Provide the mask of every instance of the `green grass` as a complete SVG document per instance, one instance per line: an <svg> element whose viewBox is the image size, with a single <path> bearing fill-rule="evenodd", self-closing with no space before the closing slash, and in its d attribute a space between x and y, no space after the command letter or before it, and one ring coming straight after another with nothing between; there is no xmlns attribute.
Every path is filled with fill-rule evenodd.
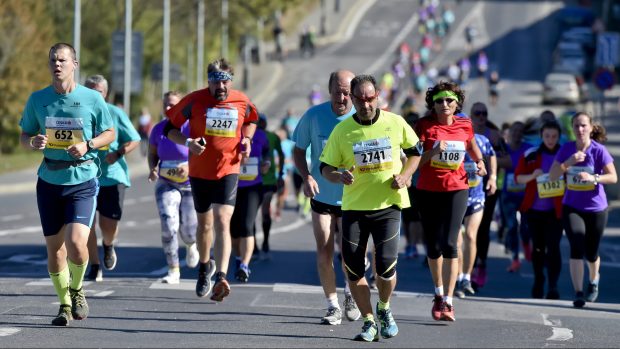
<svg viewBox="0 0 620 349"><path fill-rule="evenodd" d="M33 168L38 166L41 161L42 157L42 153L39 151L22 151L20 150L13 154L0 154L0 174L8 173L17 171L29 168Z"/></svg>

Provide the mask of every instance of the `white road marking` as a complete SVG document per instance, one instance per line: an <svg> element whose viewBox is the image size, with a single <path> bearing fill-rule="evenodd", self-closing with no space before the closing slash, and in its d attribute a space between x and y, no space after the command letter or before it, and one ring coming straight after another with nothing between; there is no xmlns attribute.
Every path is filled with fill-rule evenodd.
<svg viewBox="0 0 620 349"><path fill-rule="evenodd" d="M565 341L569 340L573 338L573 331L568 328L559 327L563 325L562 324L560 319L550 319L548 314L542 313L541 312L541 316L543 320L544 325L552 327L552 335L545 340L550 341Z"/></svg>
<svg viewBox="0 0 620 349"><path fill-rule="evenodd" d="M42 230L41 226L27 226L29 227L18 228L14 229L0 230L0 236L6 236L16 234L37 233L42 233Z"/></svg>
<svg viewBox="0 0 620 349"><path fill-rule="evenodd" d="M23 219L24 217L25 216L21 214L17 214L15 215L8 215L1 218L0 217L0 221L5 222L13 221Z"/></svg>
<svg viewBox="0 0 620 349"><path fill-rule="evenodd" d="M33 258L40 257L40 255L22 254L24 255L16 255L10 257L10 258L3 260L7 262L20 263L24 263L36 265L47 265L47 260L46 258L38 260L30 260Z"/></svg>
<svg viewBox="0 0 620 349"><path fill-rule="evenodd" d="M106 290L108 291L104 291L93 294L94 297L104 297L109 296L109 295L114 293L114 291L112 290Z"/></svg>
<svg viewBox="0 0 620 349"><path fill-rule="evenodd" d="M21 331L22 330L18 328L6 327L0 327L0 337L8 336L13 335Z"/></svg>

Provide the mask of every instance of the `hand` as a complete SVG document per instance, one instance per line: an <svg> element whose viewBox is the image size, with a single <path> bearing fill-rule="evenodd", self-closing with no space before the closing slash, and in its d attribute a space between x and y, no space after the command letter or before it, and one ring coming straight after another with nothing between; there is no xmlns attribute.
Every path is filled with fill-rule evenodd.
<svg viewBox="0 0 620 349"><path fill-rule="evenodd" d="M340 182L341 182L346 185L350 185L353 184L354 180L354 176L352 172L355 170L355 166L353 166L348 170L346 170L340 173Z"/></svg>
<svg viewBox="0 0 620 349"><path fill-rule="evenodd" d="M80 158L86 154L88 150L86 142L79 142L81 143L74 144L67 148L67 153L71 156L76 159Z"/></svg>
<svg viewBox="0 0 620 349"><path fill-rule="evenodd" d="M398 189L405 188L407 185L407 181L409 180L400 174L393 174L393 180L391 184L391 188L394 189Z"/></svg>
<svg viewBox="0 0 620 349"><path fill-rule="evenodd" d="M202 138L197 138L191 140L188 145L188 148L190 152L196 155L199 155L203 153L206 148L205 149L206 143L205 144L205 145L198 144L201 139Z"/></svg>
<svg viewBox="0 0 620 349"><path fill-rule="evenodd" d="M48 139L47 135L40 135L40 134L33 137L32 136L31 144L33 149L38 150L43 150L46 146Z"/></svg>
<svg viewBox="0 0 620 349"><path fill-rule="evenodd" d="M492 195L496 192L497 188L496 177L494 176L490 176L487 182L487 184L485 190L487 191L487 195Z"/></svg>
<svg viewBox="0 0 620 349"><path fill-rule="evenodd" d="M585 161L586 155L585 153L581 151L578 151L575 153L565 161L565 164L567 167L575 165L577 163Z"/></svg>
<svg viewBox="0 0 620 349"><path fill-rule="evenodd" d="M271 166L271 162L270 160L266 160L262 162L261 167L261 174L266 174L269 170Z"/></svg>
<svg viewBox="0 0 620 349"><path fill-rule="evenodd" d="M250 156L251 148L251 139L247 137L243 137L241 141L242 149L242 150L241 154L243 158L247 158Z"/></svg>
<svg viewBox="0 0 620 349"><path fill-rule="evenodd" d="M595 176L586 172L579 172L577 176L578 179L583 182L588 182L592 183L596 180Z"/></svg>
<svg viewBox="0 0 620 349"><path fill-rule="evenodd" d="M447 148L447 142L442 140L441 140L438 145L433 148L433 151L435 155L436 155L446 150Z"/></svg>
<svg viewBox="0 0 620 349"><path fill-rule="evenodd" d="M110 164L110 165L116 162L120 157L118 154L118 152L108 152L110 153L106 154L105 159L106 163Z"/></svg>
<svg viewBox="0 0 620 349"><path fill-rule="evenodd" d="M179 175L184 177L188 175L189 173L189 166L187 162L185 163L179 164L177 167Z"/></svg>
<svg viewBox="0 0 620 349"><path fill-rule="evenodd" d="M540 177L539 176L544 174L543 170L539 168L540 169L533 170L535 171L531 174L535 177L534 178Z"/></svg>
<svg viewBox="0 0 620 349"><path fill-rule="evenodd" d="M482 177L486 175L487 173L484 161L478 161L476 164L478 169L476 173L477 175Z"/></svg>
<svg viewBox="0 0 620 349"><path fill-rule="evenodd" d="M153 182L157 180L159 177L158 173L158 169L156 168L152 168L154 169L151 169L149 174L148 179L149 182Z"/></svg>
<svg viewBox="0 0 620 349"><path fill-rule="evenodd" d="M303 191L305 196L309 198L312 198L317 195L320 191L317 183L312 176L309 175L304 181L303 184Z"/></svg>

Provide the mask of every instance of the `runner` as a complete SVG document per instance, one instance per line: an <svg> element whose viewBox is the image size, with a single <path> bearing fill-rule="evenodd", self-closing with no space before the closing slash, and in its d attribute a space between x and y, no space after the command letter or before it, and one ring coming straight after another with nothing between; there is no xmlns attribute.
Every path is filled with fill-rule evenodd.
<svg viewBox="0 0 620 349"><path fill-rule="evenodd" d="M269 154L270 150L267 136L263 130L258 128L254 134L250 156L242 161L238 184L237 199L234 212L231 219L231 231L233 252L236 256L236 263L235 278L239 281L245 283L249 281L250 271L249 265L253 254L255 244L254 233L254 229L257 212L263 199L263 189L262 174L266 173L271 165L269 158Z"/></svg>
<svg viewBox="0 0 620 349"><path fill-rule="evenodd" d="M303 179L303 191L305 196L311 199L313 229L317 252L317 267L321 283L327 302L327 313L321 320L321 324L337 325L341 323L342 313L338 300L336 285L336 276L333 265L334 255L334 243L341 245L341 236L336 232L342 232L341 212L343 185L331 183L321 175L319 158L332 131L338 124L355 113L351 103L351 80L355 77L351 71L340 70L331 73L328 84L330 100L308 110L301 119L295 130L293 137L295 144L293 155L296 167ZM343 304L348 321L355 321L361 316L349 289L349 283L345 281L345 299ZM307 158L307 151L309 147L311 152L311 168L309 169Z"/></svg>
<svg viewBox="0 0 620 349"><path fill-rule="evenodd" d="M417 185L418 199L425 204L420 205L422 222L429 266L435 288L435 296L433 300L432 316L435 320L456 321L453 303L453 295L458 273L458 253L457 242L459 233L467 207L468 189L468 177L463 165L464 156L466 152L471 156L477 168L476 175L483 176L487 173L482 154L476 143L470 119L456 116L461 110L464 100L464 93L455 83L442 81L426 92L426 107L430 114L416 123L416 132L419 136L424 150L420 162L420 175Z"/></svg>
<svg viewBox="0 0 620 349"><path fill-rule="evenodd" d="M378 87L375 78L369 75L360 75L351 80L351 95L357 112L336 126L330 135L320 158L322 175L332 183L341 183L345 184L342 199L342 253L352 294L364 318L363 331L354 338L360 341L378 341L379 331L374 318L367 281L364 276L366 247L371 234L375 243L377 282L379 297L376 307L377 316L381 324L380 332L383 338L394 337L399 332L390 308L390 299L396 285L396 270L401 209L410 206L406 186L417 166L419 157L415 157L418 138L411 128L401 116L378 109ZM408 158L404 167L401 161L401 150Z"/></svg>
<svg viewBox="0 0 620 349"><path fill-rule="evenodd" d="M83 288L83 279L88 263L88 253L87 242L96 207L96 197L99 187L97 178L98 170L96 150L113 142L115 138L112 118L101 94L78 84L73 77L78 64L74 47L66 43L58 43L49 48L48 63L52 82L49 86L30 95L20 121L21 133L20 142L23 147L30 150L42 150L43 160L38 170L37 201L42 228L46 243L48 271L60 303L58 315L51 321L53 326L67 326L72 319L84 320L88 315L89 309Z"/></svg>
<svg viewBox="0 0 620 349"><path fill-rule="evenodd" d="M238 176L242 157L247 158L251 151L251 141L255 131L258 113L255 107L243 93L232 89L233 68L225 59L220 59L208 64L208 88L190 93L166 113L171 121L164 130L164 134L177 144L185 144L192 154L189 159L189 176L198 221L197 240L200 257L199 273L196 288L196 295L203 298L211 291L214 263L217 269L216 280L211 297L214 301L221 301L231 292L226 276L231 251L230 222L236 200ZM190 138L186 138L178 128L182 126L189 119L190 129ZM210 248L214 239L215 263L210 261Z"/></svg>
<svg viewBox="0 0 620 349"><path fill-rule="evenodd" d="M479 227L482 220L485 201L485 191L492 195L496 189L496 181L497 161L495 153L488 139L484 135L474 134L477 145L489 166L489 179L485 184L482 177L476 174L477 170L477 166L469 154L465 153L465 158L464 167L467 173L469 189L467 206L463 222L464 226L464 234L459 234L458 244L459 258L459 272L456 285L455 294L458 298L463 298L467 295L474 295L475 291L471 283L471 276L473 269L476 256L477 236Z"/></svg>
<svg viewBox="0 0 620 349"><path fill-rule="evenodd" d="M178 240L179 234L186 246L186 263L188 267L195 268L200 260L196 242L197 219L188 174L188 148L183 145L176 144L164 136L163 132L169 122L165 113L180 101L182 96L179 92L169 91L163 95L163 120L155 125L150 135L148 156L149 174L148 180L155 183L155 194L161 225L162 234L161 239L163 249L169 269L167 275L162 278L162 283L179 284L180 280L179 244ZM185 121L180 130L185 136L189 138L189 121Z"/></svg>
<svg viewBox="0 0 620 349"><path fill-rule="evenodd" d="M577 112L572 119L573 128L577 141L567 143L562 146L557 154L550 173L550 180L557 180L562 174L566 172L567 189L563 199L562 221L570 244L570 270L571 278L575 292L574 306L580 308L584 306L586 302L595 302L599 293L600 270L599 244L608 220L608 203L603 184L615 184L617 180L617 175L613 160L607 149L601 144L606 140L605 130L599 124L593 124L591 116L584 112ZM583 260L584 256L587 262L589 273L587 293L583 294Z"/></svg>
<svg viewBox="0 0 620 349"><path fill-rule="evenodd" d="M112 117L116 134L115 140L108 146L99 148L97 153L99 159L101 174L98 179L100 187L97 196L97 204L96 209L99 213L99 225L102 235L102 243L104 254L103 264L107 270L113 270L117 262L117 258L113 244L118 235L118 228L119 222L122 217L124 196L125 191L130 185L130 178L129 171L125 156L139 146L140 136L123 110L107 102L108 109ZM97 243L96 226L97 219L95 216L88 240L89 258L91 265L90 271L84 279L98 282L102 281L102 270L100 266ZM102 75L93 75L86 79L85 86L100 93L105 101L108 91L108 82Z"/></svg>
<svg viewBox="0 0 620 349"><path fill-rule="evenodd" d="M548 121L541 126L540 133L543 143L537 147L530 148L521 157L515 171L516 182L527 185L524 198L519 209L522 214L527 216L528 227L533 242L532 261L534 272L534 281L531 293L532 298L543 298L545 286L545 265L547 269L548 285L547 299L559 299L558 282L562 262L560 248L560 242L563 230L561 221L562 201L565 189L564 179L549 181L549 170L560 147L559 142L561 131L559 124L554 121Z"/></svg>

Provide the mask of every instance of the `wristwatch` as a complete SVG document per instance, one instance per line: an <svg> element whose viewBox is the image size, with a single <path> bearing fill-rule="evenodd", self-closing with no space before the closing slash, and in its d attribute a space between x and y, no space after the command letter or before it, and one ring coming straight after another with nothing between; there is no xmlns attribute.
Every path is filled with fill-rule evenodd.
<svg viewBox="0 0 620 349"><path fill-rule="evenodd" d="M598 185L598 183L600 179L600 178L599 174L595 174L594 176L594 180L593 184L596 185Z"/></svg>
<svg viewBox="0 0 620 349"><path fill-rule="evenodd" d="M87 151L91 151L91 150L95 149L94 143L92 139L88 141L86 145L87 145Z"/></svg>

